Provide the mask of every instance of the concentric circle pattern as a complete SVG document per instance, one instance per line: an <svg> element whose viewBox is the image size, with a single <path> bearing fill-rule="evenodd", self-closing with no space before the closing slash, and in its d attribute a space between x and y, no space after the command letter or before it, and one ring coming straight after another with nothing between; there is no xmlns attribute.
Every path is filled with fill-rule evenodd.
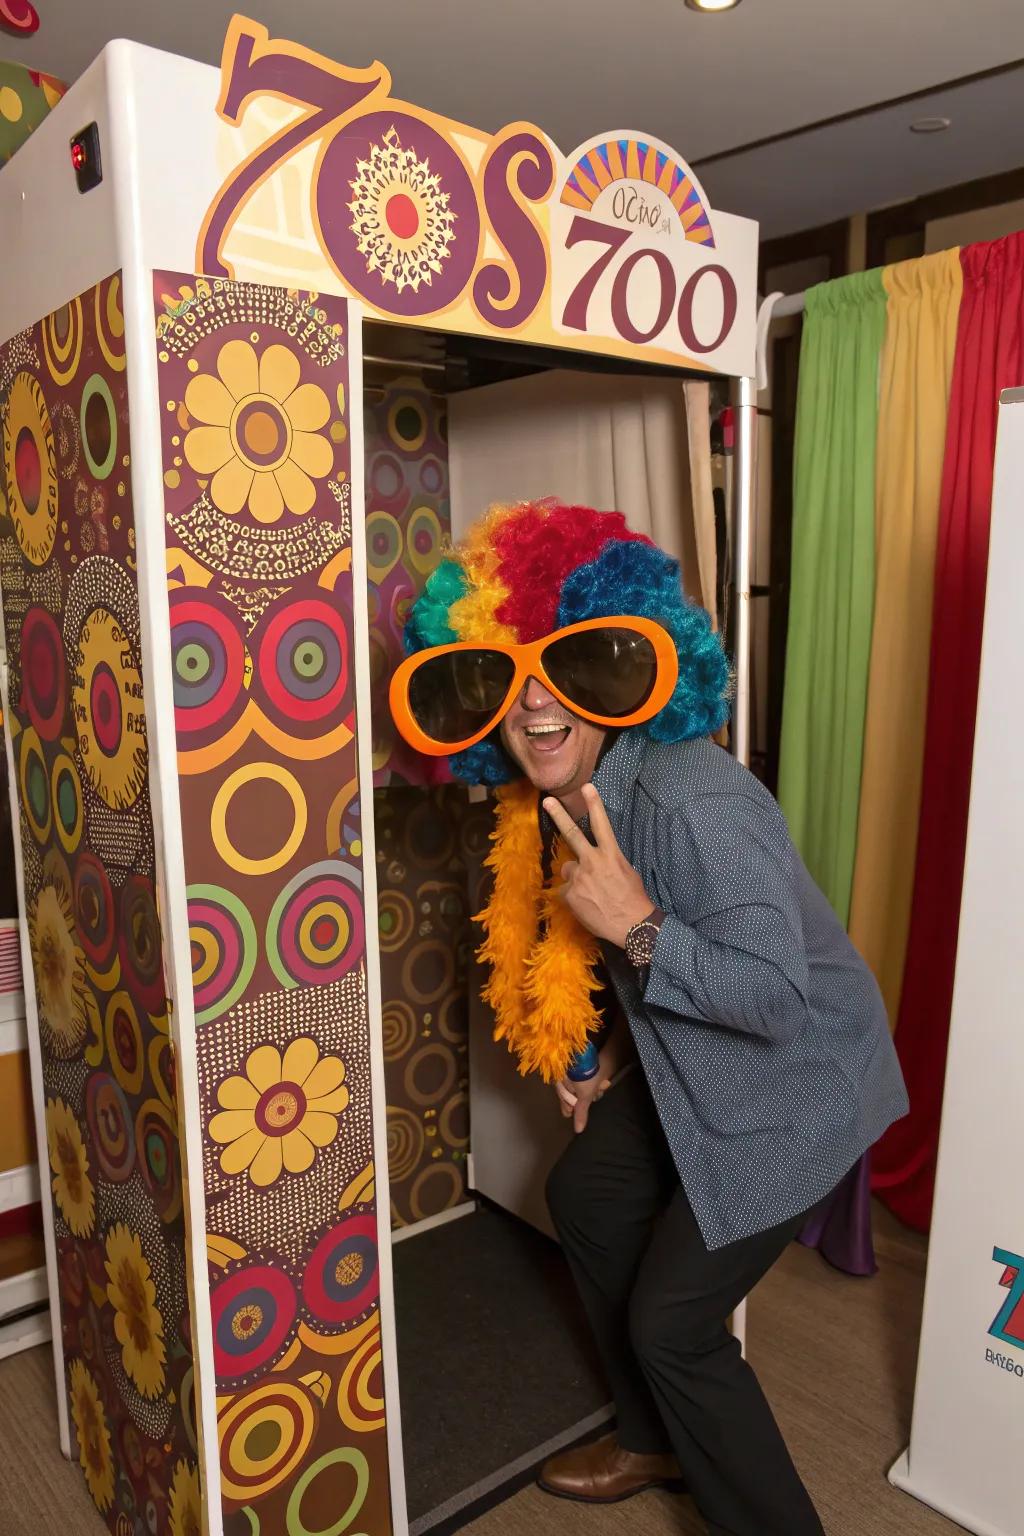
<svg viewBox="0 0 1024 1536"><path fill-rule="evenodd" d="M55 757L50 775L51 797L54 815L54 821L61 845L68 854L74 854L78 849L84 829L84 808L81 784L76 766L68 753L62 752Z"/></svg>
<svg viewBox="0 0 1024 1536"><path fill-rule="evenodd" d="M171 602L171 639L176 731L182 736L219 736L230 726L246 701L246 647L237 614L211 597L198 597L188 593L174 593Z"/></svg>
<svg viewBox="0 0 1024 1536"><path fill-rule="evenodd" d="M349 638L343 613L327 601L308 599L283 606L265 626L259 648L257 668L260 685L272 707L296 727L320 730L324 721L344 715L350 707Z"/></svg>
<svg viewBox="0 0 1024 1536"><path fill-rule="evenodd" d="M22 732L19 748L19 785L22 805L32 834L40 844L45 844L49 839L52 822L52 808L50 794L50 781L42 745L35 729L30 727Z"/></svg>
<svg viewBox="0 0 1024 1536"><path fill-rule="evenodd" d="M122 1183L130 1177L135 1159L134 1130L123 1091L109 1074L96 1072L89 1078L86 1090L86 1117L101 1171L111 1182Z"/></svg>
<svg viewBox="0 0 1024 1536"><path fill-rule="evenodd" d="M96 373L87 380L82 395L79 420L82 450L90 471L96 480L104 480L109 476L117 460L118 440L117 413L110 387L102 374Z"/></svg>
<svg viewBox="0 0 1024 1536"><path fill-rule="evenodd" d="M222 1489L227 1498L246 1504L259 1499L286 1482L301 1464L313 1441L318 1416L316 1401L305 1387L291 1382L271 1380L231 1400L219 1417L219 1428Z"/></svg>
<svg viewBox="0 0 1024 1536"><path fill-rule="evenodd" d="M267 953L274 973L285 987L292 987L341 980L363 955L365 939L363 911L358 871L339 860L327 860L308 867L287 884L273 906L267 926Z"/></svg>
<svg viewBox="0 0 1024 1536"><path fill-rule="evenodd" d="M120 956L125 975L133 981L136 996L150 1013L164 1012L165 996L160 929L152 882L148 878L132 875L127 880L121 894L120 907Z"/></svg>
<svg viewBox="0 0 1024 1536"><path fill-rule="evenodd" d="M227 1274L213 1289L211 1299L214 1341L214 1356L218 1385L222 1390L235 1388L243 1381L273 1364L286 1347L292 1335L297 1318L298 1298L290 1277L280 1267L257 1260L247 1260Z"/></svg>
<svg viewBox="0 0 1024 1536"><path fill-rule="evenodd" d="M58 515L58 486L56 452L53 430L42 387L31 374L23 372L16 375L10 389L3 426L3 450L8 509L21 550L33 566L42 566L52 553L56 536Z"/></svg>
<svg viewBox="0 0 1024 1536"><path fill-rule="evenodd" d="M63 386L69 384L74 378L81 360L84 337L83 308L81 299L76 297L46 318L42 324L43 353L53 383Z"/></svg>
<svg viewBox="0 0 1024 1536"><path fill-rule="evenodd" d="M64 727L67 698L67 669L61 633L53 617L44 609L33 607L28 610L22 625L20 652L23 688L23 703L38 734L44 741L56 741Z"/></svg>
<svg viewBox="0 0 1024 1536"><path fill-rule="evenodd" d="M188 910L192 965L193 993L197 1024L207 1024L227 1011L243 993L251 980L257 959L257 935L253 919L239 896L222 886L196 885L188 889Z"/></svg>
<svg viewBox="0 0 1024 1536"><path fill-rule="evenodd" d="M82 850L75 864L73 882L75 915L78 934L87 957L97 970L104 972L108 969L116 948L117 940L117 922L115 900L105 868L92 850Z"/></svg>
<svg viewBox="0 0 1024 1536"><path fill-rule="evenodd" d="M182 1207L181 1167L176 1125L168 1107L160 1099L150 1099L143 1104L136 1117L135 1134L138 1159L143 1178L157 1211L165 1223L172 1223L180 1215Z"/></svg>
<svg viewBox="0 0 1024 1536"><path fill-rule="evenodd" d="M307 1312L317 1327L327 1332L344 1331L360 1321L376 1307L379 1295L379 1273L375 1216L368 1213L348 1216L320 1238L307 1262L302 1284L302 1295Z"/></svg>
<svg viewBox="0 0 1024 1536"><path fill-rule="evenodd" d="M137 801L147 780L148 759L142 685L138 662L123 621L106 606L97 606L85 618L77 637L76 670L72 696L81 754L91 786L110 809L123 812Z"/></svg>

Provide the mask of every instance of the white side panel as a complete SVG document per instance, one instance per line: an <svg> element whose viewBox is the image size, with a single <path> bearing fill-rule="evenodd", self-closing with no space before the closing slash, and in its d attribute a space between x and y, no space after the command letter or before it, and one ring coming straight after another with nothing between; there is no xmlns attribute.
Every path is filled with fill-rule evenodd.
<svg viewBox="0 0 1024 1536"><path fill-rule="evenodd" d="M545 1187L548 1175L571 1138L571 1124L561 1116L554 1088L544 1083L538 1076L520 1077L505 1043L492 1040L493 1018L479 997L480 979L474 973L469 981L470 1099L473 1190L551 1237L555 1235L546 1204Z"/></svg>
<svg viewBox="0 0 1024 1536"><path fill-rule="evenodd" d="M407 1536L408 1526L400 1404L399 1371L396 1334L387 1139L386 1090L384 1060L377 897L371 718L371 689L367 571L365 539L363 389L361 332L362 312L358 304L349 299L349 336L353 608L358 764L366 938L367 1000L370 1032L375 1183L379 1255L381 1323L393 1536Z"/></svg>
<svg viewBox="0 0 1024 1536"><path fill-rule="evenodd" d="M1020 1468L1024 1432L1024 1203L1021 1198L1019 1089L1024 1079L1024 970L1021 965L1021 915L1024 911L1024 806L1021 795L1024 719L1019 704L1024 648L1021 602L1024 580L1024 405L1024 399L1000 407L983 652L956 979L920 1355L909 1456L891 1474L896 1484L981 1536L1020 1536L1024 1505Z"/></svg>

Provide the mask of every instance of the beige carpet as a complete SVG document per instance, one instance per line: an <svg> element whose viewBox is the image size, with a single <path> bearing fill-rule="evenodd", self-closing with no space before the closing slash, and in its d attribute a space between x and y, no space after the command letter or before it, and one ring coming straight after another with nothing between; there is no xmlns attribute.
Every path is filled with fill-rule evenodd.
<svg viewBox="0 0 1024 1536"><path fill-rule="evenodd" d="M876 1237L882 1273L872 1282L854 1281L832 1272L816 1255L794 1246L752 1299L749 1317L750 1353L831 1536L949 1536L959 1528L887 1485L885 1473L907 1441L924 1271L924 1245L879 1212ZM89 1499L79 1471L61 1459L56 1442L54 1390L49 1349L37 1349L0 1363L0 1532L5 1536L100 1536L104 1528ZM651 1494L605 1512L553 1500L530 1488L467 1527L467 1536L624 1536L698 1536L703 1527L687 1499Z"/></svg>

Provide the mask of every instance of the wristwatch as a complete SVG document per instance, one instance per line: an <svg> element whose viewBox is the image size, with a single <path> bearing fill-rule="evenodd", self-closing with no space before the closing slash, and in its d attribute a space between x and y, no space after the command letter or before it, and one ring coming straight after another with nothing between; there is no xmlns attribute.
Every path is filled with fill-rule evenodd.
<svg viewBox="0 0 1024 1536"><path fill-rule="evenodd" d="M625 952L628 960L635 969L644 970L649 968L653 959L654 951L665 913L657 906L645 919L633 925L628 932L625 941Z"/></svg>

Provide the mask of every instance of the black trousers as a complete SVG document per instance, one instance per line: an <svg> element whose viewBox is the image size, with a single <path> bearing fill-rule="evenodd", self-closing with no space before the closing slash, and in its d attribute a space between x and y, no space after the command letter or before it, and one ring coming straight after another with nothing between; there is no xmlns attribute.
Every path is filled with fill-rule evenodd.
<svg viewBox="0 0 1024 1536"><path fill-rule="evenodd" d="M575 1138L553 1171L548 1186L549 1206L606 1369L616 1406L620 1444L635 1452L674 1451L693 1499L714 1536L823 1536L823 1529L756 1378L726 1324L729 1316L797 1234L802 1218L709 1253L674 1166L639 1063L592 1108L587 1129Z"/></svg>

